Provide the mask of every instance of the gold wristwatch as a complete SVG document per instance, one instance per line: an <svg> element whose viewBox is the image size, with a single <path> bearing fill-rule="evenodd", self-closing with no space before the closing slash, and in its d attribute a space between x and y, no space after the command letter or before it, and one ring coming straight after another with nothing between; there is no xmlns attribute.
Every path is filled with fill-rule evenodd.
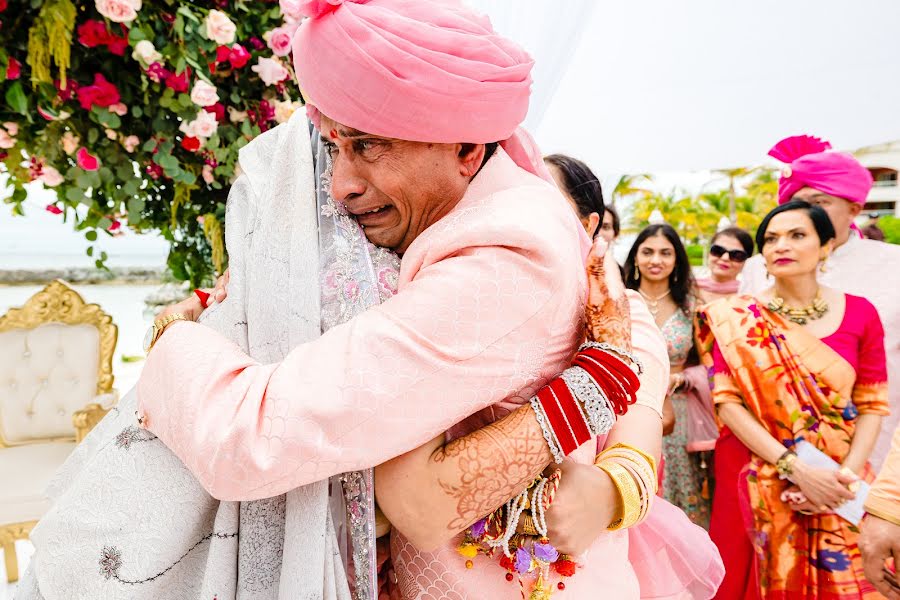
<svg viewBox="0 0 900 600"><path fill-rule="evenodd" d="M145 353L149 353L152 348L164 331L166 327L176 321L182 320L186 321L189 320L183 313L174 313L157 319L149 329L145 335L143 344Z"/></svg>
<svg viewBox="0 0 900 600"><path fill-rule="evenodd" d="M797 454L792 450L786 450L775 463L776 470L780 477L784 479L789 478L793 473L793 467L794 463L798 458Z"/></svg>

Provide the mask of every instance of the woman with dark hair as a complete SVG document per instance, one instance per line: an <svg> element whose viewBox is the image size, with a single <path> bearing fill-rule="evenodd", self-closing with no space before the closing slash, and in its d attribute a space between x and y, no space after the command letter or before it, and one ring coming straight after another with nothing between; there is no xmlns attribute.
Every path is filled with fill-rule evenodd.
<svg viewBox="0 0 900 600"><path fill-rule="evenodd" d="M697 363L697 356L694 350L694 313L696 301L694 280L686 251L676 231L669 224L655 224L647 227L640 233L630 251L624 267L626 275L626 287L639 291L666 340L671 370L669 390L664 406L664 489L666 499L683 509L693 522L704 527L708 526L710 508L708 494L704 493L708 455L712 447L696 448L691 446L692 439L689 416L694 411L688 407L709 400L708 386L703 387L704 377L688 377Z"/></svg>
<svg viewBox="0 0 900 600"><path fill-rule="evenodd" d="M697 279L699 294L704 304L731 295L738 293L739 283L737 278L743 269L745 261L753 254L753 241L749 233L743 229L736 227L728 227L717 232L711 240L708 257L709 277Z"/></svg>
<svg viewBox="0 0 900 600"><path fill-rule="evenodd" d="M589 237L593 238L597 236L601 222L601 215L605 215L605 208L601 185L599 179L585 163L572 157L561 154L554 154L545 157L544 161L559 189L570 203L584 226Z"/></svg>
<svg viewBox="0 0 900 600"><path fill-rule="evenodd" d="M754 297L743 295L719 300L702 308L698 336L703 352L710 351L713 361L714 399L723 428L715 452L716 485L710 532L726 564L727 575L717 597L722 599L775 598L786 600L872 598L881 597L865 579L857 541L861 511L845 511L859 488L859 479L872 480L868 460L888 406L884 333L877 311L868 300L819 285L816 275L834 248L835 230L824 209L803 201L790 201L767 214L755 237L774 285Z"/></svg>
<svg viewBox="0 0 900 600"><path fill-rule="evenodd" d="M617 212L612 207L606 206L604 211L604 215L600 226L599 235L604 238L607 242L611 244L618 238L620 231L620 220Z"/></svg>

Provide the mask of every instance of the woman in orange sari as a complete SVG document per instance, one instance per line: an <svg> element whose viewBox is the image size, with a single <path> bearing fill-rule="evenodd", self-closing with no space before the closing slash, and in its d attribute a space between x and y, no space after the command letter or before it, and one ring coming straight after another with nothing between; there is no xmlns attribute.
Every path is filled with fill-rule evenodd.
<svg viewBox="0 0 900 600"><path fill-rule="evenodd" d="M761 223L756 240L775 284L757 297L737 296L710 303L700 315L699 338L714 360L714 399L723 430L716 448L716 486L710 534L719 547L728 574L716 598L805 599L837 600L881 597L865 578L858 549L858 528L833 512L855 496L859 478L872 479L867 461L887 409L884 335L878 314L867 300L817 285L816 268L822 268L833 244L834 229L824 210L801 201L792 201L773 210ZM843 467L839 470L814 467L798 458L793 447L804 440Z"/></svg>

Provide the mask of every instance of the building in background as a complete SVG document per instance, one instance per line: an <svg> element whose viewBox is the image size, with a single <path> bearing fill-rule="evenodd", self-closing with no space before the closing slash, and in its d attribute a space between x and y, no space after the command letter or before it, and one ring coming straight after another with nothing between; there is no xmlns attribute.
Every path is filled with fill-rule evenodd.
<svg viewBox="0 0 900 600"><path fill-rule="evenodd" d="M900 171L900 140L861 148L854 153L863 165L867 167L872 174L875 181L864 209L865 214L893 215L900 218L900 181L898 181L898 171Z"/></svg>

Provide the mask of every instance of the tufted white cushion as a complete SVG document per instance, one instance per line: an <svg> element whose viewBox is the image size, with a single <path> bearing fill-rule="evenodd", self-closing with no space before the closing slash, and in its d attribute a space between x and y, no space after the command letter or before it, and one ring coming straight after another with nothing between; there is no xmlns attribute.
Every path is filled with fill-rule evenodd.
<svg viewBox="0 0 900 600"><path fill-rule="evenodd" d="M88 325L69 325L50 323L29 330L16 329L0 333L0 429L0 434L7 443L16 444L51 438L74 437L72 415L95 398L99 363L99 332L95 327Z"/></svg>
<svg viewBox="0 0 900 600"><path fill-rule="evenodd" d="M50 480L75 447L74 442L57 443L31 444L0 450L0 471L4 478L4 483L0 488L0 523L17 523L40 519L50 506L50 501L44 494Z"/></svg>

